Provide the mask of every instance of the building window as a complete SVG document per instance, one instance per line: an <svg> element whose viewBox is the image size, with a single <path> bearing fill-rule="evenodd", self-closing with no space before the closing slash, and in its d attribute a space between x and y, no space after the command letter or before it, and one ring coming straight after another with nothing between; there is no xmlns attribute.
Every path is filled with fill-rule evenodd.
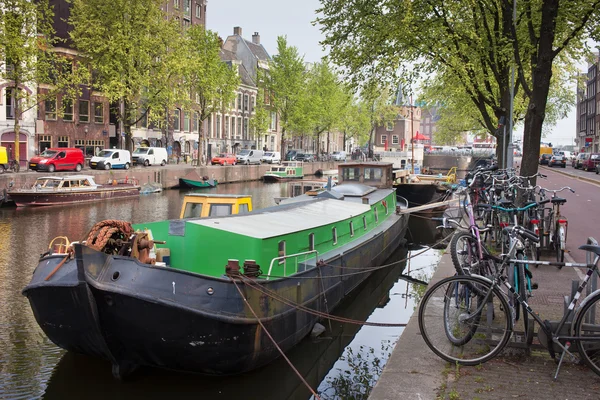
<svg viewBox="0 0 600 400"><path fill-rule="evenodd" d="M229 117L227 116L225 116L224 121L224 127L225 131L224 138L227 139L229 138Z"/></svg>
<svg viewBox="0 0 600 400"><path fill-rule="evenodd" d="M190 112L184 112L184 131L189 132L190 130Z"/></svg>
<svg viewBox="0 0 600 400"><path fill-rule="evenodd" d="M180 7L180 0L174 0L173 2L175 9L179 9Z"/></svg>
<svg viewBox="0 0 600 400"><path fill-rule="evenodd" d="M79 122L86 122L86 123L90 121L89 116L89 101L87 100L79 100Z"/></svg>
<svg viewBox="0 0 600 400"><path fill-rule="evenodd" d="M335 227L333 227L332 230L332 237L333 245L336 245L338 242L337 228Z"/></svg>
<svg viewBox="0 0 600 400"><path fill-rule="evenodd" d="M247 94L245 94L244 97L244 111L247 112L248 110L248 104L249 98Z"/></svg>
<svg viewBox="0 0 600 400"><path fill-rule="evenodd" d="M198 112L194 112L193 115L193 130L194 132L198 132L199 126L199 116Z"/></svg>
<svg viewBox="0 0 600 400"><path fill-rule="evenodd" d="M253 112L256 106L255 101L255 96L250 96L250 112Z"/></svg>
<svg viewBox="0 0 600 400"><path fill-rule="evenodd" d="M184 5L185 3L184 9L184 13L186 16L190 16L191 14L191 0L184 0Z"/></svg>
<svg viewBox="0 0 600 400"><path fill-rule="evenodd" d="M394 122L387 122L386 126L386 130L389 131L393 131L394 129Z"/></svg>
<svg viewBox="0 0 600 400"><path fill-rule="evenodd" d="M231 136L232 138L236 136L235 123L235 117L232 116L231 119Z"/></svg>
<svg viewBox="0 0 600 400"><path fill-rule="evenodd" d="M216 138L220 138L222 137L221 126L221 118L222 118L220 114L217 114L216 117L215 126L216 124L216 133L215 131Z"/></svg>
<svg viewBox="0 0 600 400"><path fill-rule="evenodd" d="M94 105L94 122L97 123L103 124L104 122L104 115L103 111L104 109L103 104L99 102L95 102ZM147 119L147 115L146 113L146 117Z"/></svg>
<svg viewBox="0 0 600 400"><path fill-rule="evenodd" d="M269 129L272 131L275 131L276 129L276 114L275 112L271 112L271 117Z"/></svg>
<svg viewBox="0 0 600 400"><path fill-rule="evenodd" d="M353 237L354 235L354 230L353 221L350 221L349 225L350 231L350 237Z"/></svg>
<svg viewBox="0 0 600 400"><path fill-rule="evenodd" d="M241 110L242 108L242 94L240 93L238 93L238 110Z"/></svg>
<svg viewBox="0 0 600 400"><path fill-rule="evenodd" d="M38 149L40 153L51 147L51 136L49 135L40 135L39 138L38 145Z"/></svg>
<svg viewBox="0 0 600 400"><path fill-rule="evenodd" d="M367 221L366 216L364 216L362 217L364 230L367 230Z"/></svg>
<svg viewBox="0 0 600 400"><path fill-rule="evenodd" d="M72 99L64 98L62 100L63 116L63 118L62 116L63 121L68 121L72 122L73 120L73 103Z"/></svg>
<svg viewBox="0 0 600 400"><path fill-rule="evenodd" d="M58 147L61 148L68 148L69 146L69 137L67 136L59 136L58 139Z"/></svg>
<svg viewBox="0 0 600 400"><path fill-rule="evenodd" d="M237 133L236 137L238 138L241 137L242 133L242 117L238 117L237 124Z"/></svg>
<svg viewBox="0 0 600 400"><path fill-rule="evenodd" d="M45 100L45 119L48 120L56 120L57 116L56 115L56 100L54 97L53 99L49 99Z"/></svg>
<svg viewBox="0 0 600 400"><path fill-rule="evenodd" d="M174 111L173 124L174 131L180 131L180 115L181 111L179 109L175 109Z"/></svg>
<svg viewBox="0 0 600 400"><path fill-rule="evenodd" d="M198 3L196 3L195 10L195 14L197 18L201 18L201 10L202 8L200 4Z"/></svg>
<svg viewBox="0 0 600 400"><path fill-rule="evenodd" d="M385 145L385 144L387 140L387 135L381 135L381 144L384 145Z"/></svg>
<svg viewBox="0 0 600 400"><path fill-rule="evenodd" d="M7 88L5 91L6 107L6 119L15 119L16 107L16 96L14 95L15 91L15 90L11 88Z"/></svg>
<svg viewBox="0 0 600 400"><path fill-rule="evenodd" d="M243 133L244 140L248 140L248 127L249 123L248 122L248 118L244 118L244 122Z"/></svg>
<svg viewBox="0 0 600 400"><path fill-rule="evenodd" d="M314 251L315 249L315 235L314 233L310 233L309 236L309 251Z"/></svg>
<svg viewBox="0 0 600 400"><path fill-rule="evenodd" d="M399 136L397 135L392 135L392 144L396 145L399 144Z"/></svg>

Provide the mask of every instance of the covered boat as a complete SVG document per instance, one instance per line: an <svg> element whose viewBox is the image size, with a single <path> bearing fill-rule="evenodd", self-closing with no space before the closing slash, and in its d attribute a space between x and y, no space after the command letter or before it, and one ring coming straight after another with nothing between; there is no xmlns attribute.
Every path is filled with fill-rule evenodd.
<svg viewBox="0 0 600 400"><path fill-rule="evenodd" d="M139 196L140 192L140 187L136 179L127 178L123 180L111 180L106 184L98 184L91 175L67 175L65 176L46 176L37 178L31 188L19 189L12 189L7 192L8 196L14 201L17 206L43 206L60 205L74 203L88 202L111 199Z"/></svg>
<svg viewBox="0 0 600 400"><path fill-rule="evenodd" d="M216 179L212 179L207 177L203 177L202 180L198 180L183 178L179 178L179 188L210 188L218 186L218 182Z"/></svg>
<svg viewBox="0 0 600 400"><path fill-rule="evenodd" d="M304 175L302 162L298 161L287 161L279 165L274 165L264 174L263 179L266 182L275 182L292 180L297 179L302 179Z"/></svg>
<svg viewBox="0 0 600 400"><path fill-rule="evenodd" d="M139 365L218 375L243 373L268 363L293 346L309 333L319 318L318 314L330 311L394 252L404 238L409 215L397 209L395 192L391 186L391 164L366 163L350 165L337 187L314 196L298 196L286 204L238 215L161 221L134 225L121 221L103 221L94 227L84 242L71 245L66 252L51 250L42 256L30 283L22 292L28 297L37 322L52 341L64 349L102 357L112 362L114 376L122 377Z"/></svg>

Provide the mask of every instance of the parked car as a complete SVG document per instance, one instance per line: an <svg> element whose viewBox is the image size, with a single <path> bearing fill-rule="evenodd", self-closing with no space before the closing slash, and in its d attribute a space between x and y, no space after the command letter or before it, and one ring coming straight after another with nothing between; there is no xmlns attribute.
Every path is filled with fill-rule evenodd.
<svg viewBox="0 0 600 400"><path fill-rule="evenodd" d="M549 162L552 156L553 155L549 153L545 153L540 155L539 162L540 165L548 165Z"/></svg>
<svg viewBox="0 0 600 400"><path fill-rule="evenodd" d="M288 150L285 156L285 161L295 161L298 155L298 154L302 154L303 152L302 150L298 150L292 149L293 150Z"/></svg>
<svg viewBox="0 0 600 400"><path fill-rule="evenodd" d="M582 152L577 155L572 162L572 164L573 168L578 169L582 167L583 161L588 153L584 153Z"/></svg>
<svg viewBox="0 0 600 400"><path fill-rule="evenodd" d="M235 154L227 153L221 153L211 159L211 164L214 165L220 165L222 166L227 165L236 165L236 156Z"/></svg>
<svg viewBox="0 0 600 400"><path fill-rule="evenodd" d="M261 160L262 162L272 164L277 164L281 163L281 153L279 152L272 152L269 151L265 152Z"/></svg>
<svg viewBox="0 0 600 400"><path fill-rule="evenodd" d="M55 171L65 171L74 170L78 172L82 170L85 162L83 151L78 148L51 148L47 149L39 155L31 158L28 163L29 169L40 171L47 171L51 173Z"/></svg>
<svg viewBox="0 0 600 400"><path fill-rule="evenodd" d="M132 159L134 164L147 166L160 164L162 166L166 165L168 157L166 149L161 147L140 147L135 150L132 155Z"/></svg>
<svg viewBox="0 0 600 400"><path fill-rule="evenodd" d="M116 149L104 149L95 156L91 158L89 165L91 169L103 169L107 170L111 169L129 169L131 164L131 155L128 150Z"/></svg>
<svg viewBox="0 0 600 400"><path fill-rule="evenodd" d="M243 164L247 165L252 164L261 164L261 159L264 154L262 150L244 149L239 152L236 157L236 162L239 164Z"/></svg>
<svg viewBox="0 0 600 400"><path fill-rule="evenodd" d="M553 154L558 154L564 156L567 161L571 161L574 156L570 151L564 150L561 150L557 151Z"/></svg>
<svg viewBox="0 0 600 400"><path fill-rule="evenodd" d="M564 168L566 167L566 157L562 155L558 154L554 154L550 159L547 166L551 167L558 166Z"/></svg>
<svg viewBox="0 0 600 400"><path fill-rule="evenodd" d="M346 152L344 151L334 151L331 156L333 160L338 161L346 161Z"/></svg>
<svg viewBox="0 0 600 400"><path fill-rule="evenodd" d="M313 154L307 153L298 153L296 156L295 160L297 161L308 162L314 162L315 160L315 158Z"/></svg>
<svg viewBox="0 0 600 400"><path fill-rule="evenodd" d="M587 155L583 161L582 164L582 169L585 171L595 171L596 167L600 162L600 153L586 153Z"/></svg>

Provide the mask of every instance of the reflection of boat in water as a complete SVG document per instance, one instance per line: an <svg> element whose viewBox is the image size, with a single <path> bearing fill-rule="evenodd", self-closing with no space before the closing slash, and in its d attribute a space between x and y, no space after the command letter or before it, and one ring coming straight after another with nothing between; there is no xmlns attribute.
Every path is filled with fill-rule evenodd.
<svg viewBox="0 0 600 400"><path fill-rule="evenodd" d="M48 382L44 396L45 400L70 398L77 399L99 400L120 398L127 399L163 400L167 391L170 399L197 399L200 392L203 398L283 400L306 400L311 395L283 358L279 358L267 366L258 370L233 377L209 377L179 373L151 368L144 368L126 384L116 382L111 375L106 361L69 352L64 355L55 368ZM359 325L332 322L333 331L329 331L329 324L325 322L328 331L319 338L307 337L286 354L294 366L314 389L320 384L360 329ZM390 290L401 275L405 265L404 261L391 268L385 268L375 272L358 287L353 296L347 297L336 310L335 315L355 320L364 321L387 300ZM406 247L400 247L385 263L404 259L408 253ZM402 328L375 328L383 330L386 335L393 335ZM276 389L265 382L277 382ZM379 341L372 346L379 349Z"/></svg>
<svg viewBox="0 0 600 400"><path fill-rule="evenodd" d="M106 184L98 184L91 175L66 175L64 176L46 176L37 178L32 187L28 189L12 189L7 192L8 196L15 202L17 206L45 206L69 204L73 203L92 202L103 200L138 196L140 192L140 187L136 179L115 180L111 180Z"/></svg>
<svg viewBox="0 0 600 400"><path fill-rule="evenodd" d="M133 226L123 221L103 221L93 228L84 244L75 244L73 258L62 254L48 254L41 258L30 283L22 292L28 297L37 321L49 338L65 349L101 357L112 361L114 375L122 377L138 365L156 366L169 369L218 375L242 373L264 365L279 357L279 352L263 330L267 329L284 352L291 349L312 330L317 317L273 298L274 294L292 298L293 302L314 310L331 310L368 276L368 272L348 275L341 273L345 267L369 271L370 267L381 264L398 247L407 227L408 215L396 212L396 197L391 185L391 163L352 164L352 173L330 192L293 203L242 215L208 218L150 222ZM169 264L156 262L152 255L154 244L157 248L156 253L169 253ZM273 293L268 297L256 289L257 284Z"/></svg>
<svg viewBox="0 0 600 400"><path fill-rule="evenodd" d="M153 182L149 182L144 184L143 184L140 191L140 194L149 194L162 192L162 187L159 183Z"/></svg>

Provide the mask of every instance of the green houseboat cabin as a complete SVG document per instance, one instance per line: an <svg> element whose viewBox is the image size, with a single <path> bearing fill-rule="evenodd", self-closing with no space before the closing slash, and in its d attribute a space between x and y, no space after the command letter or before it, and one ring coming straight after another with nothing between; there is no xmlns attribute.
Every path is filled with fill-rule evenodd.
<svg viewBox="0 0 600 400"><path fill-rule="evenodd" d="M372 183L381 187L391 183L391 164L379 163L353 164L340 166L340 176L346 176L345 184L336 186L330 191L321 192L314 196L298 196L278 206L261 210L248 214L217 218L189 219L163 221L133 225L134 229L150 229L155 240L166 241L165 245L156 246L169 248L170 256L170 268L216 277L224 276L226 265L230 259L239 260L240 265L247 260L253 260L258 264L265 275L288 276L315 265L315 258L326 258L327 254L343 251L344 246L349 246L366 235L372 235L396 210L396 197L394 189L378 189L360 182Z"/></svg>

